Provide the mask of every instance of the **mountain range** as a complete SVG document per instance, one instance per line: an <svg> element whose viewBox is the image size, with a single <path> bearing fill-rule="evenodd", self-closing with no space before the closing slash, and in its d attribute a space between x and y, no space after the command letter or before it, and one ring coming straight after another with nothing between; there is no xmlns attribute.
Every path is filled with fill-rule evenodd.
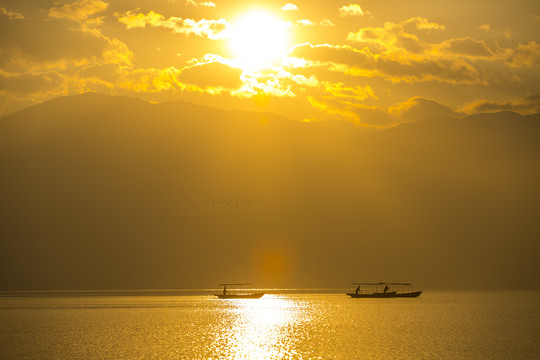
<svg viewBox="0 0 540 360"><path fill-rule="evenodd" d="M302 123L269 113L229 111L182 102L154 104L131 98L90 93L54 99L0 118L1 218L0 290L148 289L207 288L221 282L252 281L262 287L314 287L341 288L353 281L409 281L430 289L539 289L540 199L540 113L526 116L510 112L476 114L463 117L440 105L410 109L410 122L389 129L369 131L346 121Z"/></svg>

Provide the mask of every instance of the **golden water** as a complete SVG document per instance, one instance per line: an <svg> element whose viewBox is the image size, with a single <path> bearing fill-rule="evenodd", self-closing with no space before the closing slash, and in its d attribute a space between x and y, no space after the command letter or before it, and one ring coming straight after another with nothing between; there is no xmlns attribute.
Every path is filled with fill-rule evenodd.
<svg viewBox="0 0 540 360"><path fill-rule="evenodd" d="M421 297L412 299L352 299L343 294L299 294L267 295L257 300L220 300L210 296L104 296L0 297L0 359L491 359L540 359L540 292L425 292Z"/></svg>

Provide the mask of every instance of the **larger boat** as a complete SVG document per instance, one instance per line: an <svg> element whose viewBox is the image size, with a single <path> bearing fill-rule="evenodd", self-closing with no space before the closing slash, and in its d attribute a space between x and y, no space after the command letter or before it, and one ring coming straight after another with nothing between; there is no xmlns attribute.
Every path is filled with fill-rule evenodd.
<svg viewBox="0 0 540 360"><path fill-rule="evenodd" d="M264 292L256 291L251 283L225 283L220 285L219 283L218 292L214 295L221 299L256 299L260 298L265 294Z"/></svg>
<svg viewBox="0 0 540 360"><path fill-rule="evenodd" d="M353 298L386 298L409 297L418 297L423 291L414 291L411 283L393 283L380 282L376 283L352 283L352 291L346 294Z"/></svg>

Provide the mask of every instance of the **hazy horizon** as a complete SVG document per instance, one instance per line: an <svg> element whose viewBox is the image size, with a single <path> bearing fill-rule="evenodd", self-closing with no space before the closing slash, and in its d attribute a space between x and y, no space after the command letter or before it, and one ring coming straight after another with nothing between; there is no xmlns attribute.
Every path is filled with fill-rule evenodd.
<svg viewBox="0 0 540 360"><path fill-rule="evenodd" d="M355 281L408 282L420 289L491 290L539 290L540 210L540 7L537 1L406 1L267 1L129 0L0 0L0 139L0 247L0 290L156 289L207 288L223 282L251 282L263 288L342 288Z"/></svg>
<svg viewBox="0 0 540 360"><path fill-rule="evenodd" d="M5 230L2 290L96 290L210 288L221 282L252 282L260 288L345 288L355 281L411 282L418 289L493 290L538 290L536 252L539 227L535 220L539 204L538 130L540 114L525 116L508 112L459 117L433 102L419 101L409 110L411 122L391 129L367 132L346 122L303 123L266 113L227 111L180 102L153 104L136 99L92 93L60 98L1 118L3 166L7 171L3 179L2 223Z"/></svg>

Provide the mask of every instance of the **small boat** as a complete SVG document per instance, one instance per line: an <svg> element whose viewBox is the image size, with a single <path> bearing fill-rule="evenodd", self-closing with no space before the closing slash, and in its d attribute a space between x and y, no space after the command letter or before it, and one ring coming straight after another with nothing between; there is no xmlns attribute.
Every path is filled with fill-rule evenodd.
<svg viewBox="0 0 540 360"><path fill-rule="evenodd" d="M390 298L413 297L418 297L423 291L413 291L412 284L408 283L390 283L380 282L378 283L352 283L352 291L346 294L352 298Z"/></svg>
<svg viewBox="0 0 540 360"><path fill-rule="evenodd" d="M266 293L253 290L253 285L250 283L224 283L219 285L216 295L220 299L257 299L262 297Z"/></svg>

